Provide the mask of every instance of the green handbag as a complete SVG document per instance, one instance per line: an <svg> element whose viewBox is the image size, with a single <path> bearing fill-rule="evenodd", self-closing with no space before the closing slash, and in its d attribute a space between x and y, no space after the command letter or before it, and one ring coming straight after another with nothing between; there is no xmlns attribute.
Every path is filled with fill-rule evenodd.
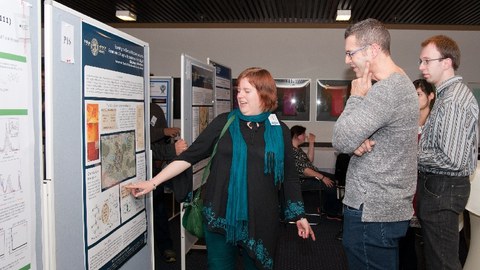
<svg viewBox="0 0 480 270"><path fill-rule="evenodd" d="M182 219L182 224L186 231L198 238L204 238L203 217L202 213L203 209L203 200L201 197L201 191L202 187L206 180L209 174L210 170L211 161L215 154L217 149L218 142L224 134L236 116L232 115L228 120L221 132L220 136L215 145L211 155L208 163L203 172L201 185L195 193L191 202L187 203L184 203L184 208L185 210Z"/></svg>
<svg viewBox="0 0 480 270"><path fill-rule="evenodd" d="M200 190L198 190L190 203L186 203L185 210L182 220L182 224L186 231L187 231L194 236L198 238L204 238L203 221L202 213L203 207L203 201L200 197Z"/></svg>

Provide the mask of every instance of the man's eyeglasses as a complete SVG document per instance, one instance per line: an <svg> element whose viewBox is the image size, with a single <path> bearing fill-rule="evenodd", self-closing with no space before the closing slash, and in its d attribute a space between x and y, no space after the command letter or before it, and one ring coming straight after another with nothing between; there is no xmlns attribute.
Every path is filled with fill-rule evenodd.
<svg viewBox="0 0 480 270"><path fill-rule="evenodd" d="M352 51L349 51L345 52L346 55L350 57L351 60L354 55L355 54L360 51L368 47L371 44L368 44L364 46L359 48Z"/></svg>
<svg viewBox="0 0 480 270"><path fill-rule="evenodd" d="M419 59L418 61L418 65L427 65L430 63L428 62L435 61L441 61L447 58L445 57L441 57L443 58L431 59Z"/></svg>

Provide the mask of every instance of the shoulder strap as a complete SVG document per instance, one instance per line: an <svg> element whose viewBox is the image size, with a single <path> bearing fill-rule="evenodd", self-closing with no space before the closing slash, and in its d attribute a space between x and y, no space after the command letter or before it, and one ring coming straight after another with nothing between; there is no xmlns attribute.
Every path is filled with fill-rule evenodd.
<svg viewBox="0 0 480 270"><path fill-rule="evenodd" d="M205 182L210 172L210 168L211 162L213 158L216 153L219 140L221 139L230 125L233 121L235 117L235 115L231 115L228 120L224 126L216 143L211 154L207 165L204 169L202 177L201 185L198 191L196 192L195 197L199 197L201 192L201 187Z"/></svg>

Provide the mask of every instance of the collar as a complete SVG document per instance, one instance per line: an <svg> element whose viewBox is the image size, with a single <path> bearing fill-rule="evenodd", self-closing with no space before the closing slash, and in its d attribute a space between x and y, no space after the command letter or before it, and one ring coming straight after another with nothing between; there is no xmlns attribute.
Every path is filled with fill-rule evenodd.
<svg viewBox="0 0 480 270"><path fill-rule="evenodd" d="M453 84L459 82L460 82L464 79L460 76L454 76L450 78L441 83L441 84L437 89L437 95L441 94L442 93L444 89L446 89Z"/></svg>

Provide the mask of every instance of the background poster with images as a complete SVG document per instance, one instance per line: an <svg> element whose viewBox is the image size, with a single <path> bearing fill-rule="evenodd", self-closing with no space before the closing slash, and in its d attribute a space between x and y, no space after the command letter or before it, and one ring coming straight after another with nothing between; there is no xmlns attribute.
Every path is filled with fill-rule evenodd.
<svg viewBox="0 0 480 270"><path fill-rule="evenodd" d="M34 136L33 104L32 49L29 26L31 5L26 2L18 0L10 0L2 3L0 15L0 269L28 269L35 268L35 198L35 194L34 147L35 143Z"/></svg>
<svg viewBox="0 0 480 270"><path fill-rule="evenodd" d="M192 136L194 141L198 136L214 118L213 102L214 100L214 74L210 71L199 66L192 65L192 79L191 77L192 85L192 122L197 124L192 126Z"/></svg>
<svg viewBox="0 0 480 270"><path fill-rule="evenodd" d="M350 94L351 84L351 80L317 80L316 89L317 96L316 105L316 121L336 121L343 111L347 100Z"/></svg>
<svg viewBox="0 0 480 270"><path fill-rule="evenodd" d="M209 64L215 67L215 114L219 115L226 112L230 112L232 109L232 101L231 103L232 95L232 81L231 68L230 68L208 59Z"/></svg>
<svg viewBox="0 0 480 270"><path fill-rule="evenodd" d="M165 117L167 121L167 126L172 126L173 120L173 108L171 108L173 104L172 95L173 89L172 85L174 80L171 78L154 77L150 77L150 95L151 103L155 104L163 110Z"/></svg>
<svg viewBox="0 0 480 270"><path fill-rule="evenodd" d="M83 107L84 153L84 227L86 262L88 269L117 269L147 243L147 224L145 206L145 199L136 199L123 187L132 182L146 179L145 122L144 47L129 41L84 22L82 26Z"/></svg>

